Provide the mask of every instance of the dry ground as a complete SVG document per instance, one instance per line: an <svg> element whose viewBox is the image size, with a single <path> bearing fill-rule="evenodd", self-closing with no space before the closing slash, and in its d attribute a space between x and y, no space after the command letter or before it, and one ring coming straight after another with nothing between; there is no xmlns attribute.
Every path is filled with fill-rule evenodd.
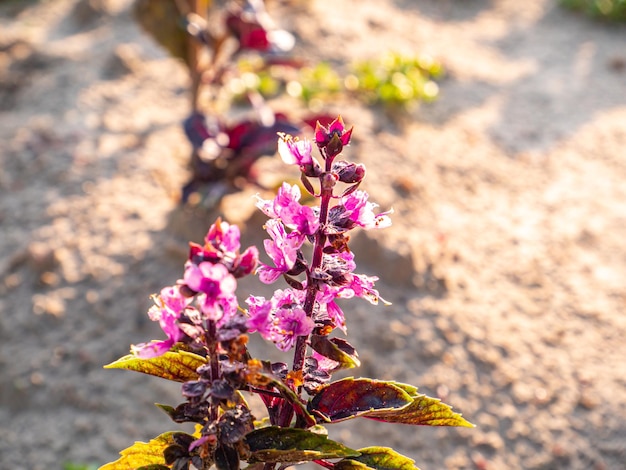
<svg viewBox="0 0 626 470"><path fill-rule="evenodd" d="M328 104L327 112L340 112L355 128L355 141L347 156L366 163L369 174L364 186L383 208L395 207L394 226L385 232L357 236L354 247L362 271L381 276L380 290L394 305L384 309L357 302L347 304L349 332L363 359L362 375L408 382L448 402L479 426L473 430L419 428L350 422L333 431L353 446L388 445L414 458L421 469L626 469L626 156L626 28L592 22L559 8L553 0L522 2L507 0L355 0L329 3L320 0L288 6L274 1L278 22L296 33L299 55L331 61L340 68L351 60L395 52L432 54L448 69L439 100L399 119L355 102ZM98 13L77 6L76 0L32 2L3 1L0 10L0 468L61 470L65 462L103 464L134 441L147 439L174 426L152 403L178 403L178 387L153 378L100 368L128 351L128 346L157 336L157 329L145 317L150 295L179 277L188 237L200 237L212 220L180 210L176 196L186 177L187 151L180 125L187 111L185 71L142 34L130 17L128 0L109 0ZM258 240L262 219L237 209L253 202L246 197L225 203L221 209L232 219L244 222L247 240ZM261 289L251 280L243 288Z"/></svg>

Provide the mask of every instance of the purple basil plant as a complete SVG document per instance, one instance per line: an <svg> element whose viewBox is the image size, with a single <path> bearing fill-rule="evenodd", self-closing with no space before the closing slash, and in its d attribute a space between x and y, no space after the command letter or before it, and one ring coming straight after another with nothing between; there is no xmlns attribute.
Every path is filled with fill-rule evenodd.
<svg viewBox="0 0 626 470"><path fill-rule="evenodd" d="M162 327L167 339L133 346L130 354L105 367L138 371L182 383L184 402L175 407L158 405L175 423L195 423L195 433L167 432L146 443L138 442L121 453L121 459L103 466L103 470L132 469L155 470L207 469L236 470L245 462L254 468L267 470L310 461L335 470L416 469L413 460L385 447L350 448L327 437L325 425L357 418L411 425L450 426L474 426L444 403L419 393L416 387L402 383L364 378L331 379L335 371L359 366L357 350L334 330L346 333L346 318L337 300L359 297L375 305L383 301L374 285L379 278L356 273L355 255L349 249L349 232L357 228L378 229L391 225L390 212L376 212L377 207L359 187L366 173L363 165L341 159L343 149L349 144L352 132L339 117L327 126L317 125L313 142L281 133L277 150L285 163L300 167L302 186L283 183L273 200L257 199L257 207L270 218L264 227L270 237L263 243L271 264L258 263L259 254L255 246L240 252L240 229L218 219L206 235L204 246L192 243L182 279L156 296L148 315ZM286 282L269 299L249 294L242 309L236 298L237 279L255 272L262 283ZM291 363L265 361L252 357L247 347L248 335L256 333L293 357ZM245 398L250 394L258 394L267 411L267 416L254 416ZM311 207L301 203L304 190L318 203ZM320 159L313 157L313 147L318 148Z"/></svg>

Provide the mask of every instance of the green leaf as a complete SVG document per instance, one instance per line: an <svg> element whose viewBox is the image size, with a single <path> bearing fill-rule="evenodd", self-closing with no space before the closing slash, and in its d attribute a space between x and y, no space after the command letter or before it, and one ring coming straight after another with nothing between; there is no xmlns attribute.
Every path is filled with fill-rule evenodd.
<svg viewBox="0 0 626 470"><path fill-rule="evenodd" d="M347 378L332 383L322 388L309 403L308 410L328 422L335 422L353 418L381 409L400 409L410 404L412 399L409 393L391 383L363 378L356 379L352 378Z"/></svg>
<svg viewBox="0 0 626 470"><path fill-rule="evenodd" d="M414 460L400 454L391 448L383 447L369 447L357 450L362 454L360 456L347 458L340 461L335 464L335 470L363 470L367 469L384 470L419 470L414 464Z"/></svg>
<svg viewBox="0 0 626 470"><path fill-rule="evenodd" d="M245 440L252 454L248 460L250 463L259 462L298 462L322 459L329 459L360 456L359 452L349 448L340 443L330 440L324 435L300 429L290 428L284 428L274 426L257 429L246 435Z"/></svg>
<svg viewBox="0 0 626 470"><path fill-rule="evenodd" d="M131 370L179 382L184 382L198 379L199 375L196 371L199 366L203 365L207 362L205 358L196 354L185 351L180 351L174 352L170 351L158 357L147 359L143 359L131 354L125 356L112 363L104 366L105 369L120 369Z"/></svg>
<svg viewBox="0 0 626 470"><path fill-rule="evenodd" d="M336 422L361 416L367 418L385 422L418 425L475 427L471 423L464 419L461 414L454 412L451 407L434 398L418 393L417 387L392 381L380 381L369 379L356 379L348 378L330 384L323 388L309 403L308 408L311 413L316 415L326 422Z"/></svg>
<svg viewBox="0 0 626 470"><path fill-rule="evenodd" d="M136 442L130 447L120 452L121 457L117 460L103 466L98 470L136 470L143 467L151 470L162 468L169 468L166 464L164 453L166 448L175 443L174 436L186 433L171 432L161 434L147 443L143 442Z"/></svg>
<svg viewBox="0 0 626 470"><path fill-rule="evenodd" d="M334 370L359 367L360 363L356 350L345 340L338 338L329 339L328 337L319 335L311 335L311 347L320 354L340 364Z"/></svg>

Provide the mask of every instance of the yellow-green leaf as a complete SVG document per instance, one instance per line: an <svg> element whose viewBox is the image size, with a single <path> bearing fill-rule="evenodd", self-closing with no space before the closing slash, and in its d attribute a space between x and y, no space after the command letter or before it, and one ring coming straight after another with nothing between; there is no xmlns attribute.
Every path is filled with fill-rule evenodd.
<svg viewBox="0 0 626 470"><path fill-rule="evenodd" d="M117 460L103 466L98 470L135 470L144 467L166 465L164 454L164 450L169 446L175 443L174 438L177 432L168 432L158 436L147 443L143 442L136 442L130 447L120 452L121 457Z"/></svg>
<svg viewBox="0 0 626 470"><path fill-rule="evenodd" d="M199 366L203 365L207 362L205 358L196 354L185 351L178 351L174 352L170 351L158 357L147 359L143 359L131 354L125 356L103 367L109 369L120 369L131 370L179 382L184 382L198 379L199 375L196 371Z"/></svg>
<svg viewBox="0 0 626 470"><path fill-rule="evenodd" d="M415 465L415 461L401 454L390 448L386 447L379 447L377 446L358 449L361 455L357 457L351 457L340 461L335 464L335 470L363 470L367 469L384 470L420 470Z"/></svg>
<svg viewBox="0 0 626 470"><path fill-rule="evenodd" d="M386 422L417 425L444 426L475 427L474 425L463 418L461 414L453 411L451 407L437 399L429 397L423 394L419 394L416 387L409 385L396 382L387 382L402 389L411 396L413 402L399 409L385 410L374 410L364 416L368 418Z"/></svg>
<svg viewBox="0 0 626 470"><path fill-rule="evenodd" d="M413 398L412 403L400 409L386 410L376 410L366 414L364 417L386 422L417 425L475 427L474 425L464 419L460 413L453 412L450 406L437 399L421 394Z"/></svg>
<svg viewBox="0 0 626 470"><path fill-rule="evenodd" d="M325 435L299 429L273 426L257 429L246 435L245 440L252 454L248 460L250 463L259 462L298 462L322 459L329 459L360 456L359 452L349 448L340 443L331 440Z"/></svg>

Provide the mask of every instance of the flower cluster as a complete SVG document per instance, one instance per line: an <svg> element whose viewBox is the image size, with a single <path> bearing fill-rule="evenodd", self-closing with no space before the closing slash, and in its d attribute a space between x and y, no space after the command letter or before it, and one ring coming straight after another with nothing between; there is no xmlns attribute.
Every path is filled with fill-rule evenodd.
<svg viewBox="0 0 626 470"><path fill-rule="evenodd" d="M138 357L147 358L157 357L168 351L177 343L184 343L193 349L202 349L206 338L205 332L210 321L217 329L237 323L238 305L235 293L237 285L236 279L250 274L255 270L258 260L258 250L254 247L250 247L240 254L240 232L238 227L219 220L209 229L203 246L191 242L189 256L185 266L184 276L176 285L164 288L159 295L154 296L155 305L151 307L148 313L151 320L158 321L168 339L135 345L131 348Z"/></svg>
<svg viewBox="0 0 626 470"><path fill-rule="evenodd" d="M364 165L337 159L345 146L349 145L352 129L346 129L341 116L325 127L318 123L315 132L315 142L322 160L313 157L313 143L305 138L301 140L285 134L280 135L278 150L283 162L300 167L302 187L320 203L312 208L301 203L302 196L300 186L283 183L273 200L267 200L257 197L257 207L270 218L265 225L269 238L263 244L272 264L261 263L257 271L262 282L270 284L283 277L290 287L276 290L270 299L254 296L248 298L248 329L275 343L280 350L285 351L295 347L294 370L304 370L304 384L307 390L315 390L308 382L326 371L326 366L334 361L321 361L319 350L306 357L307 338L312 334L326 338L336 327L346 333L345 315L336 300L344 298L361 297L374 304L381 300L374 284L378 277L354 274L356 266L353 253L349 249L347 232L357 227L368 229L388 227L390 223L389 213L375 213L376 205L368 200L368 193L357 189L365 175ZM306 259L302 246L309 241L313 246L311 259ZM340 193L335 193L339 182L345 185Z"/></svg>

